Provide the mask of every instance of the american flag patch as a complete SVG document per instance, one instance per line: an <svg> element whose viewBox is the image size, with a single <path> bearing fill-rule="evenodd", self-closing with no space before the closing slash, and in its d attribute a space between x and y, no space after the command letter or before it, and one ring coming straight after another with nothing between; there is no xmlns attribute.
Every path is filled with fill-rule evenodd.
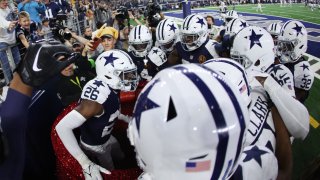
<svg viewBox="0 0 320 180"><path fill-rule="evenodd" d="M239 89L240 93L243 93L247 88L246 84L245 84Z"/></svg>
<svg viewBox="0 0 320 180"><path fill-rule="evenodd" d="M208 161L192 162L186 162L186 172L197 172L206 171L210 170L211 164L211 160L206 160Z"/></svg>

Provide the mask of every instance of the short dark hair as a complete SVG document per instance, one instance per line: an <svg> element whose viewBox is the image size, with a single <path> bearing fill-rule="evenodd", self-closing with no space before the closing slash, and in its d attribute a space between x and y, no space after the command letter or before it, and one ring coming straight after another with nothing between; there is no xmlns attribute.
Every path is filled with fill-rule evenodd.
<svg viewBox="0 0 320 180"><path fill-rule="evenodd" d="M210 15L207 15L206 18L211 18L211 19L214 23L214 17Z"/></svg>

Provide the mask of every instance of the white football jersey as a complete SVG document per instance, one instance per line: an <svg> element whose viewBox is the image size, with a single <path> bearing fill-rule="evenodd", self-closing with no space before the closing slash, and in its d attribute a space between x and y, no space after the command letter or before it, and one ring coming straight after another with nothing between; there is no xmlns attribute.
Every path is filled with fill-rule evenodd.
<svg viewBox="0 0 320 180"><path fill-rule="evenodd" d="M245 146L255 145L267 147L274 152L275 150L275 130L271 111L269 105L269 99L265 90L259 82L254 78L251 82L250 80L251 96L252 100L249 109L250 121L248 125L245 143Z"/></svg>
<svg viewBox="0 0 320 180"><path fill-rule="evenodd" d="M84 87L81 95L81 99L85 99L98 102L99 104L103 104L106 100L111 92L111 91L110 87L97 77L88 82Z"/></svg>
<svg viewBox="0 0 320 180"><path fill-rule="evenodd" d="M277 178L278 172L278 164L277 159L272 151L271 151L267 148L262 146L258 146L254 145L255 146L249 146L244 148L244 152L242 154L240 158L239 167L238 165L237 169L233 175L233 179L240 180L273 180Z"/></svg>
<svg viewBox="0 0 320 180"><path fill-rule="evenodd" d="M268 67L267 73L271 75L278 83L282 88L286 90L286 92L292 96L293 97L295 97L294 84L294 80L293 75L291 72L285 65L281 64L276 64L278 65L272 65L269 69Z"/></svg>
<svg viewBox="0 0 320 180"><path fill-rule="evenodd" d="M294 70L294 78L295 84L294 84L296 88L307 90L307 91L310 90L314 81L314 72L311 70L310 65L308 61L302 61L296 64L295 63Z"/></svg>

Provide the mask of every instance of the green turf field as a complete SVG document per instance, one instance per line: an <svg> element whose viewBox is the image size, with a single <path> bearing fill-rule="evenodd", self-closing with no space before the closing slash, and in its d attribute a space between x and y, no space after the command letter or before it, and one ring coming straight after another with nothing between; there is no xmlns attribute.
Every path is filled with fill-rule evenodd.
<svg viewBox="0 0 320 180"><path fill-rule="evenodd" d="M307 138L303 141L299 140L295 140L293 144L293 156L294 160L293 175L293 179L300 179L301 175L306 169L310 169L309 165L318 157L320 156L320 127L318 123L320 123L320 108L319 104L320 100L320 81L316 77L308 99L306 105L308 109L310 114L316 121L312 127L310 124L310 132ZM302 4L293 4L292 7L282 7L278 4L262 4L263 9L263 13L258 13L261 14L270 15L283 17L301 20L318 24L320 24L320 10L316 8L313 12ZM255 7L258 5L240 5L235 7L235 10L239 12L257 13ZM214 9L218 9L218 7L209 7ZM230 6L229 9L233 9ZM320 44L319 47L320 50Z"/></svg>
<svg viewBox="0 0 320 180"><path fill-rule="evenodd" d="M263 13L258 12L261 14L277 16L295 19L299 19L304 21L311 22L318 24L320 24L320 10L318 9L314 9L316 10L312 11L308 8L303 5L305 4L292 4L292 7L282 7L281 8L279 4L262 4ZM235 10L239 12L257 13L256 9L257 5L253 5L249 4L251 5L236 5ZM218 7L212 7L210 8L217 9L218 9ZM230 10L233 7L229 7Z"/></svg>

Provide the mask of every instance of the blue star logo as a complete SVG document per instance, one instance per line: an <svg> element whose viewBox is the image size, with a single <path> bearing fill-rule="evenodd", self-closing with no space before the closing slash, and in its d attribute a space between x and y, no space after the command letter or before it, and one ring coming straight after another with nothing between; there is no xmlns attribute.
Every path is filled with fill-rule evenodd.
<svg viewBox="0 0 320 180"><path fill-rule="evenodd" d="M273 67L273 71L276 75L277 73L277 71L280 70L284 70L280 67L282 66L277 65Z"/></svg>
<svg viewBox="0 0 320 180"><path fill-rule="evenodd" d="M173 23L172 25L168 24L169 27L170 25L170 30L168 31L172 31L171 30L175 32L176 28L177 29L174 25Z"/></svg>
<svg viewBox="0 0 320 180"><path fill-rule="evenodd" d="M134 115L136 123L136 127L138 131L139 134L140 132L140 126L141 114L145 111L160 107L159 105L154 102L150 99L149 100L148 95L152 88L156 83L160 81L159 79L158 79L154 81L145 91L141 93L137 102L136 105L134 112Z"/></svg>
<svg viewBox="0 0 320 180"><path fill-rule="evenodd" d="M113 51L109 56L104 57L106 61L104 65L108 65L106 64L111 63L112 65L113 66L114 66L113 61L114 63L114 60L118 59L118 57L114 57L113 55Z"/></svg>
<svg viewBox="0 0 320 180"><path fill-rule="evenodd" d="M247 27L247 23L245 22L240 21L241 23L241 25L240 26L244 28L245 27Z"/></svg>
<svg viewBox="0 0 320 180"><path fill-rule="evenodd" d="M303 68L303 72L305 69L309 70L309 67L305 64L301 64L303 65L299 66Z"/></svg>
<svg viewBox="0 0 320 180"><path fill-rule="evenodd" d="M204 24L205 26L204 19L200 18L199 19L198 17L198 21L195 23L200 23L201 25L201 29Z"/></svg>
<svg viewBox="0 0 320 180"><path fill-rule="evenodd" d="M249 40L251 41L250 44L250 49L255 45L257 45L261 47L262 49L262 46L260 42L260 38L264 35L262 34L256 34L254 30L253 29L250 37L249 35Z"/></svg>
<svg viewBox="0 0 320 180"><path fill-rule="evenodd" d="M153 52L153 54L157 54L158 53L158 49L154 49Z"/></svg>
<svg viewBox="0 0 320 180"><path fill-rule="evenodd" d="M94 81L96 82L92 83L98 87L103 86L104 88L104 86L101 80L99 81L100 80L96 80Z"/></svg>
<svg viewBox="0 0 320 180"><path fill-rule="evenodd" d="M260 165L260 167L262 166L261 157L262 155L267 153L267 151L260 150L257 146L255 146L251 149L243 152L246 154L245 160L244 158L243 162L245 162L249 161L253 159L257 161L256 162Z"/></svg>
<svg viewBox="0 0 320 180"><path fill-rule="evenodd" d="M301 32L301 35L303 35L302 30L302 26L297 26L299 25L295 23L295 27L291 29L293 29L297 31L297 37Z"/></svg>

